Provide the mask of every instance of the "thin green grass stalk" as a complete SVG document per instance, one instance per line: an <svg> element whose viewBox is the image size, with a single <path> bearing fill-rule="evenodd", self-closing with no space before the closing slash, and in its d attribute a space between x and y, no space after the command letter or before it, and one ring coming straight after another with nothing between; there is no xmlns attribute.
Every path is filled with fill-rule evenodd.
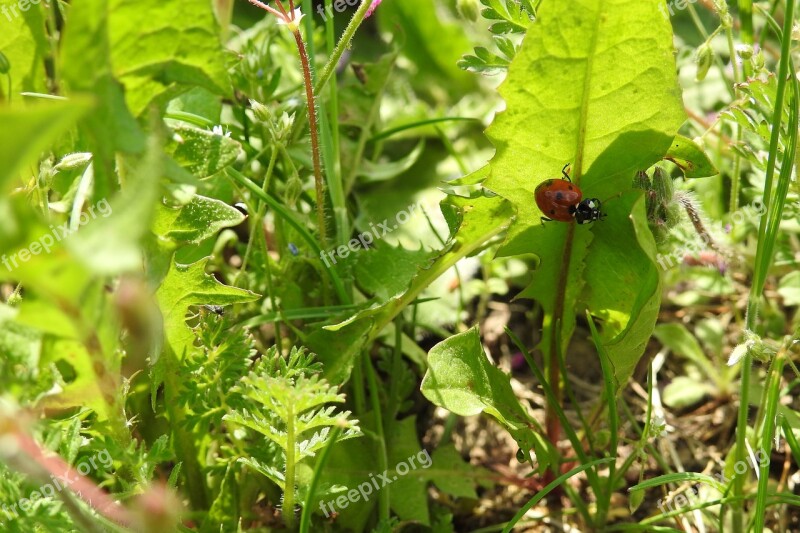
<svg viewBox="0 0 800 533"><path fill-rule="evenodd" d="M562 424L564 432L572 445L575 453L582 464L587 464L591 461L583 449L582 443L576 432L571 426L559 402L555 402L555 394L552 388L552 384L547 381L541 370L535 362L526 348L516 335L508 328L508 327L504 327L506 333L523 355L528 363L531 369L539 381L548 402L552 405L556 415ZM601 494L600 489L600 484L596 470L591 469L587 471L587 479L595 495Z"/></svg>
<svg viewBox="0 0 800 533"><path fill-rule="evenodd" d="M699 16L695 7L692 3L688 3L687 9L694 24L698 32L705 41L709 41L718 34L721 28L716 29L713 34L709 35ZM726 68L719 55L714 54L714 62L720 72L723 79L726 77ZM735 98L735 93L732 84L727 84L726 82L725 86L728 91L731 98Z"/></svg>
<svg viewBox="0 0 800 533"><path fill-rule="evenodd" d="M764 525L767 503L769 476L769 460L763 460L771 455L773 439L775 431L777 408L780 397L781 382L786 360L785 350L783 348L773 361L768 375L767 402L761 437L759 451L762 459L759 464L759 475L753 531L764 531Z"/></svg>
<svg viewBox="0 0 800 533"><path fill-rule="evenodd" d="M380 115L380 110L386 86L385 83L375 96L372 103L367 120L361 129L355 151L351 168L344 180L344 187L348 194L354 185L360 166L365 154L367 142L369 141L372 129Z"/></svg>
<svg viewBox="0 0 800 533"><path fill-rule="evenodd" d="M362 361L365 368L372 406L377 434L379 450L378 461L381 472L388 472L387 440L384 426L377 379L375 371L368 353L362 353ZM379 504L379 519L382 521L388 521L390 517L390 486L385 486L378 492Z"/></svg>
<svg viewBox="0 0 800 533"><path fill-rule="evenodd" d="M760 220L755 265L745 320L745 329L750 332L755 330L760 300L764 287L785 202L793 167L793 159L797 141L797 97L793 102L793 123L789 126L790 140L793 148L788 154L781 170L778 190L773 201L772 190L780 137L784 98L791 60L791 35L794 19L795 0L787 0L783 31L781 35L781 54L777 79L778 83L773 118L763 200L767 215ZM745 446L748 424L750 381L753 365L753 356L748 349L743 358L741 369L740 400L737 424L735 462L745 461ZM733 506L733 528L736 533L743 532L743 507L740 501ZM744 476L737 476L733 481L733 496L740 499L744 494ZM797 95L797 79L792 75L793 87Z"/></svg>
<svg viewBox="0 0 800 533"><path fill-rule="evenodd" d="M615 487L614 483L616 470L616 462L619 434L619 417L617 409L617 395L614 382L613 365L603 345L593 319L587 309L586 316L600 360L604 379L604 390L606 401L608 406L610 439L609 451L613 460L609 466L609 474L607 480L606 490L601 494L597 496L597 520L595 524L601 527L605 525L612 495Z"/></svg>
<svg viewBox="0 0 800 533"><path fill-rule="evenodd" d="M295 417L293 411L293 406L287 403L287 412L288 416L286 433L288 445L286 449L286 465L284 494L282 506L282 514L284 522L289 530L293 530L295 523L295 511L294 507L296 486L295 481L295 470L296 466L295 457L295 444L297 437L294 428Z"/></svg>
<svg viewBox="0 0 800 533"><path fill-rule="evenodd" d="M323 153L336 226L337 245L346 244L349 239L351 230L350 221L346 206L346 188L341 167L341 159L339 125L339 102L337 80L333 76L327 85L328 90L329 106L324 106L320 100L323 132ZM325 22L325 29L326 43L328 55L332 55L335 48L335 30L333 17L327 16ZM326 13L332 12L333 0L325 0Z"/></svg>
<svg viewBox="0 0 800 533"><path fill-rule="evenodd" d="M593 433L588 422L581 409L573 388L567 376L567 368L563 351L559 350L558 362L563 380L563 390L566 394L571 405L575 408L575 412L579 419L584 436L588 443L590 451L593 455L596 451Z"/></svg>
<svg viewBox="0 0 800 533"><path fill-rule="evenodd" d="M398 389L400 380L399 377L402 371L403 318L403 314L401 311L395 319L395 334L394 345L392 353L388 403L388 410L387 433L392 434L399 409Z"/></svg>
<svg viewBox="0 0 800 533"><path fill-rule="evenodd" d="M314 253L318 256L322 253L322 249L319 244L299 220L295 218L294 214L276 200L268 195L255 183L231 167L227 167L225 171L229 178L243 186L253 194L257 196L275 211L276 215L285 221L295 229L311 248ZM329 276L333 284L338 297L345 305L352 303L349 295L345 292L343 283L336 270L331 266L326 266L323 261L324 269Z"/></svg>
<svg viewBox="0 0 800 533"><path fill-rule="evenodd" d="M240 270L235 279L233 285L237 286L238 278L241 273L245 272L252 252L255 237L260 237L261 233L260 229L266 209L266 206L259 198L256 203L256 215L253 219L253 225ZM278 150L273 145L269 162L262 189L265 194L269 195L269 187L277 159Z"/></svg>
<svg viewBox="0 0 800 533"><path fill-rule="evenodd" d="M530 509L545 497L549 493L568 479L582 472L613 461L613 458L606 458L592 461L578 466L556 478L546 486L527 502L505 526L502 533L510 533L513 528L526 513Z"/></svg>
<svg viewBox="0 0 800 533"><path fill-rule="evenodd" d="M372 2L367 0L363 0L353 16L338 42L322 71L318 77L314 89L315 94L320 94L323 89L334 72L338 63L345 51L349 46L351 41L357 30L363 21L368 10Z"/></svg>
<svg viewBox="0 0 800 533"><path fill-rule="evenodd" d="M301 519L299 529L301 533L308 533L310 529L311 517L313 512L311 508L317 488L320 482L322 471L327 461L333 446L337 441L342 430L340 426L333 427L329 441L320 454L314 467L311 481L308 488L306 498L301 513Z"/></svg>
<svg viewBox="0 0 800 533"><path fill-rule="evenodd" d="M753 9L752 0L738 0L738 16L740 23L740 39L744 44L754 45L753 13ZM748 67L745 66L745 74L747 74Z"/></svg>
<svg viewBox="0 0 800 533"><path fill-rule="evenodd" d="M368 139L370 142L374 142L385 139L399 133L416 128L445 122L458 121L467 121L480 123L480 119L469 117L444 117L438 118L421 120L398 126L385 130L374 135ZM463 172L466 174L469 172Z"/></svg>

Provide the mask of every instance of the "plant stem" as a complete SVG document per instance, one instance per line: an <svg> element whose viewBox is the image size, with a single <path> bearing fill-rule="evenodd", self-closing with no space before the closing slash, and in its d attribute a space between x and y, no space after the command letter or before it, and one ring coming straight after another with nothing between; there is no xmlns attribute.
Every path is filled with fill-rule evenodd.
<svg viewBox="0 0 800 533"><path fill-rule="evenodd" d="M315 180L317 221L320 238L320 244L323 250L328 250L327 227L325 217L325 207L324 186L321 161L320 157L319 136L315 96L309 61L304 43L298 27L293 32L302 64L308 111L309 125L312 148L312 160Z"/></svg>
<svg viewBox="0 0 800 533"><path fill-rule="evenodd" d="M785 198L786 189L791 178L792 165L784 164L780 174L784 185L784 196L776 195L777 209L771 210L772 188L781 132L781 124L784 97L791 58L791 34L794 18L794 0L787 0L783 32L781 38L781 54L777 79L778 85L776 94L764 190L762 202L767 213L760 221L755 266L745 321L745 330L754 331L756 324L760 299L763 291L769 265ZM745 460L746 439L748 424L750 381L753 364L753 356L748 349L744 356L741 367L740 397L737 421L735 458L736 463ZM733 498L739 498L733 506L733 530L737 533L743 531L743 514L744 476L736 476L733 481ZM795 111L793 118L793 129L789 130L794 145L797 139L797 116ZM767 231L768 219L773 230L771 238ZM797 80L792 76L793 88L797 94ZM786 159L790 160L795 156L793 152L787 152ZM798 106L796 97L792 106Z"/></svg>
<svg viewBox="0 0 800 533"><path fill-rule="evenodd" d="M368 10L372 2L368 0L363 0L361 4L349 23L338 42L336 47L322 71L317 80L315 88L315 92L319 94L335 71L335 69L341 57L348 46L358 28L363 21Z"/></svg>
<svg viewBox="0 0 800 533"><path fill-rule="evenodd" d="M294 407L290 401L286 406L288 415L287 418L287 433L286 464L283 509L283 517L286 527L290 530L294 530L295 522L294 504L295 496L295 449L297 436L295 435L294 422L295 424Z"/></svg>
<svg viewBox="0 0 800 533"><path fill-rule="evenodd" d="M306 499L301 512L300 533L308 533L310 528L311 516L313 512L311 508L317 488L319 484L323 469L330 454L331 450L341 434L342 428L336 425L332 430L330 437L326 445L315 464L312 478L307 492Z"/></svg>

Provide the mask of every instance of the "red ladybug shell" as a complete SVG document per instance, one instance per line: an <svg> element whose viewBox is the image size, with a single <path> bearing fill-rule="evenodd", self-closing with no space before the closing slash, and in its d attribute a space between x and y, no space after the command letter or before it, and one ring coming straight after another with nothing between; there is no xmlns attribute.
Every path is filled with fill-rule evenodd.
<svg viewBox="0 0 800 533"><path fill-rule="evenodd" d="M548 179L537 186L534 193L536 204L542 212L544 216L553 220L565 222L569 222L575 219L574 214L576 208L582 199L582 193L578 186L564 179Z"/></svg>

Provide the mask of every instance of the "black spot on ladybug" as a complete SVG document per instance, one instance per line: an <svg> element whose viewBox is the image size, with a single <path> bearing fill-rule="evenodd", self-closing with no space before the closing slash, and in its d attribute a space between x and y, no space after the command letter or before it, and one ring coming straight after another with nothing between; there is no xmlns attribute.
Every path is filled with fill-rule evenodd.
<svg viewBox="0 0 800 533"><path fill-rule="evenodd" d="M550 210L550 214L553 215L555 214L555 210Z"/></svg>
<svg viewBox="0 0 800 533"><path fill-rule="evenodd" d="M562 200L563 198L563 193L559 192L557 192L556 195L556 199L558 200Z"/></svg>
<svg viewBox="0 0 800 533"><path fill-rule="evenodd" d="M573 190L573 188L570 184L568 187L569 190Z"/></svg>

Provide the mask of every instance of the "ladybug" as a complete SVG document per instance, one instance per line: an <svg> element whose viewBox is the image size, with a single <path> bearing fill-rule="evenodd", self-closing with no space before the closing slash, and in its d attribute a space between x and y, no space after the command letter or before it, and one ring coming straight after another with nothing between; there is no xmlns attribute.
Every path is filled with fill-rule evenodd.
<svg viewBox="0 0 800 533"><path fill-rule="evenodd" d="M601 210L602 205L600 200L596 198L582 199L582 193L579 187L572 183L567 170L569 162L562 169L563 179L549 179L539 184L536 188L534 193L536 204L547 217L541 217L542 222L553 221L570 222L574 220L579 224L587 224L601 219L606 216Z"/></svg>

